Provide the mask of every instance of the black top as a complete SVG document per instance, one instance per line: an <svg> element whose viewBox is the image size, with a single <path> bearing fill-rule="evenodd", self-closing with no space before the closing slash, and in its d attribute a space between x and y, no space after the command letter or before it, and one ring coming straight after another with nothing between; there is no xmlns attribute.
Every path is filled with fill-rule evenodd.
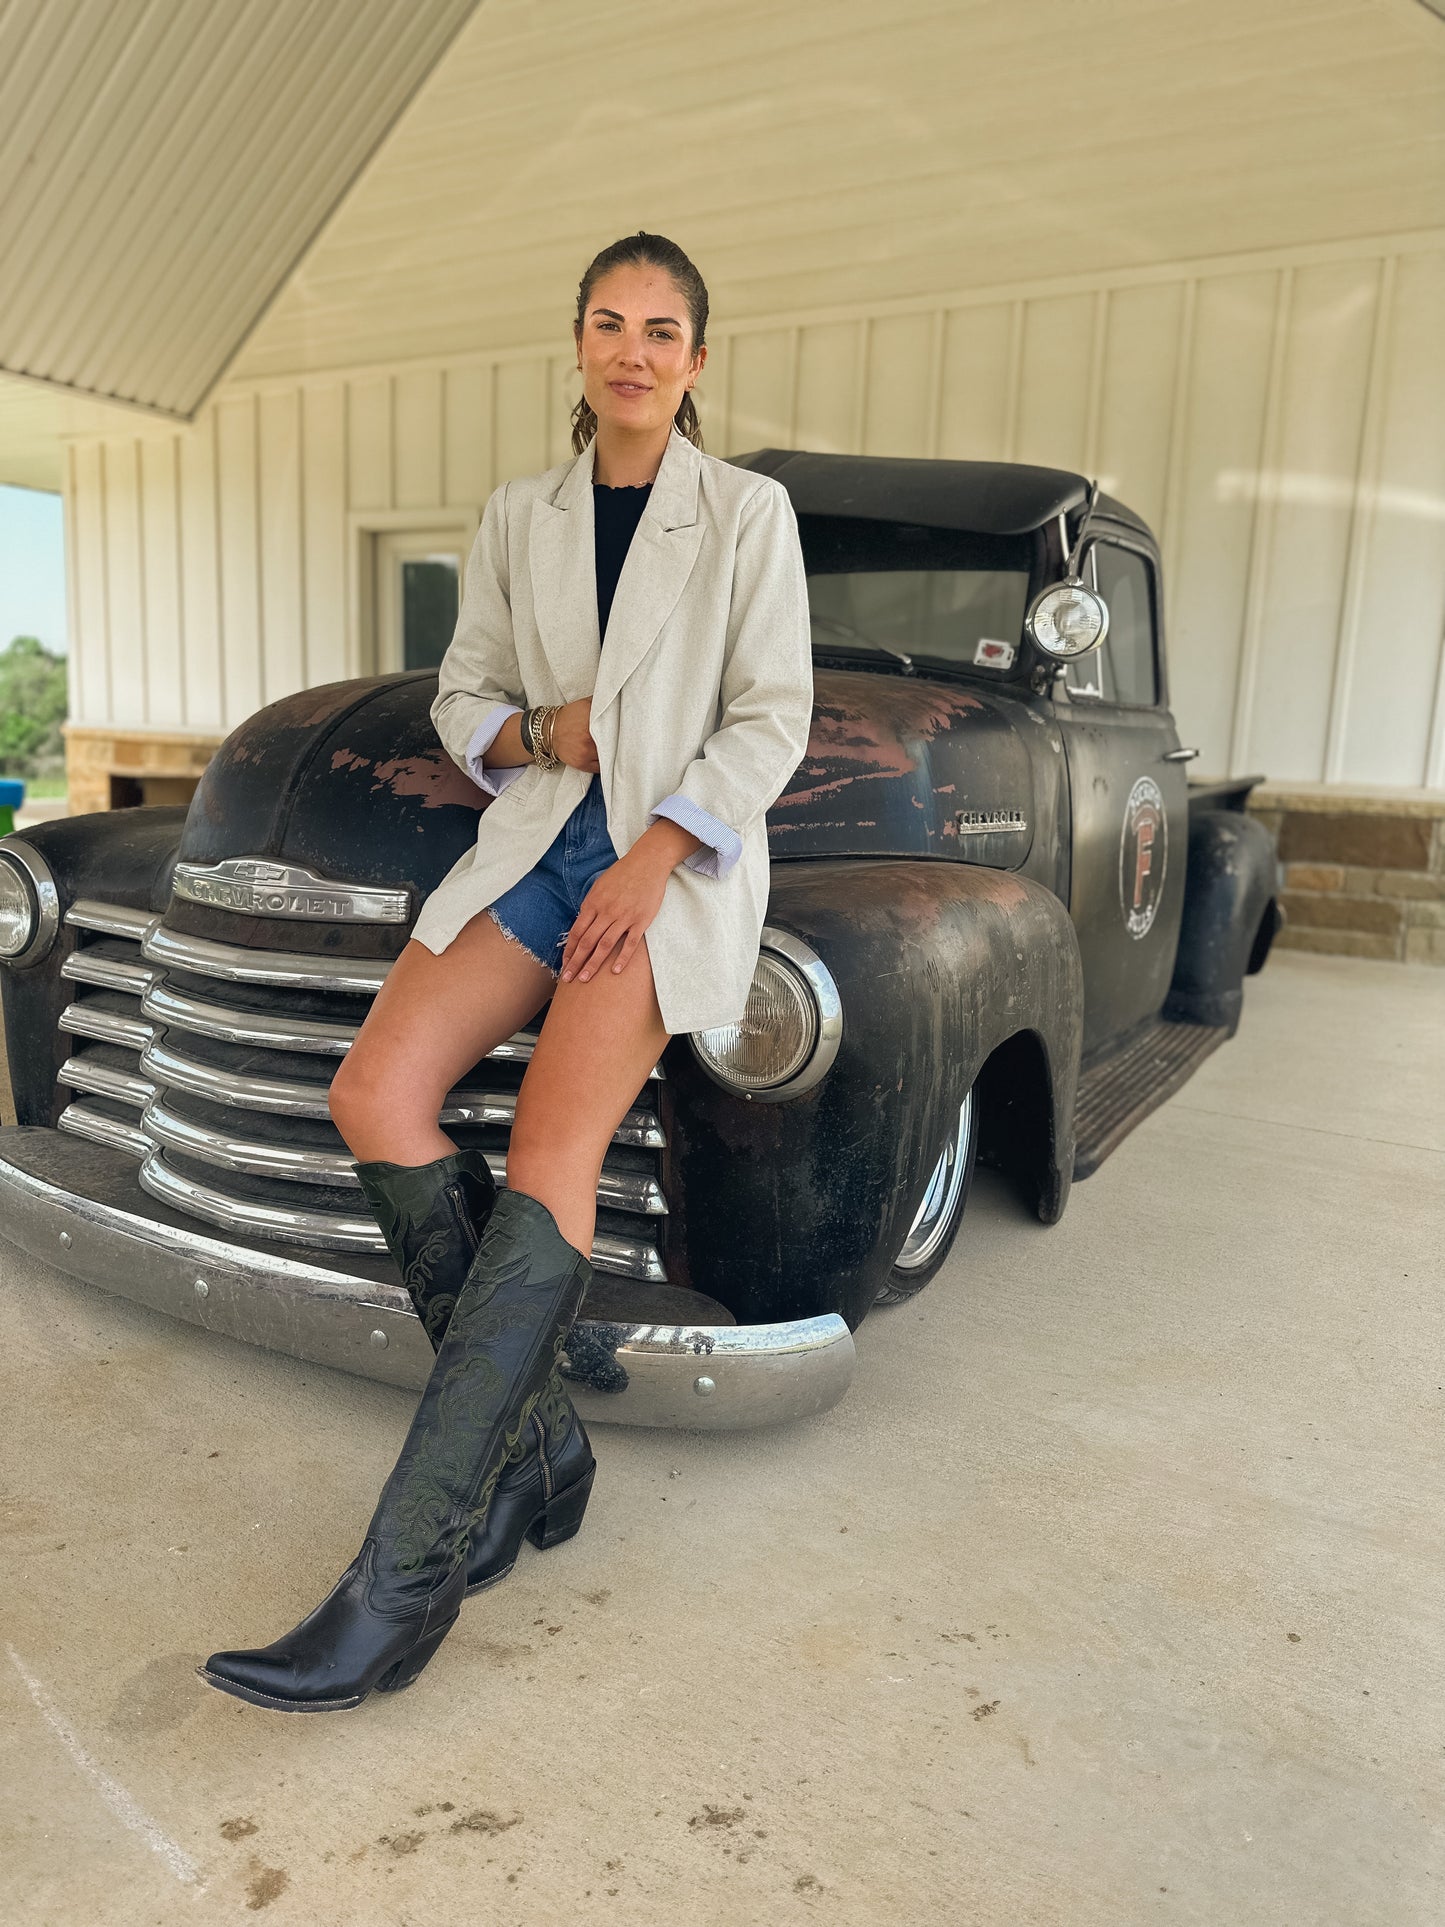
<svg viewBox="0 0 1445 1927"><path fill-rule="evenodd" d="M596 576L598 603L599 633L604 639L615 591L631 540L649 497L652 484L633 486L610 486L593 482Z"/></svg>

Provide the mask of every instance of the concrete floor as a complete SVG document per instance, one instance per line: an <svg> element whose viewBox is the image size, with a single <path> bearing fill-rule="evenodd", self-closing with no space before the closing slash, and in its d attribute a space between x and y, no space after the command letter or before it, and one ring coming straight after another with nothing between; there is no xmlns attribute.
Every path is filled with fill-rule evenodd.
<svg viewBox="0 0 1445 1927"><path fill-rule="evenodd" d="M1445 1916L1441 1874L1440 1298L1445 1166L1445 972L1285 954L1249 990L1243 1032L1075 1195L1063 1226L1043 1231L984 1179L947 1269L915 1306L878 1314L862 1329L857 1383L836 1411L788 1430L728 1439L598 1429L601 1475L584 1533L476 1600L415 1688L330 1717L272 1716L208 1690L192 1669L215 1646L271 1640L320 1599L355 1549L411 1413L408 1395L237 1346L109 1299L9 1254L0 1259L5 1561L0 1566L0 1916L12 1923L374 1923L913 1924L1409 1927Z"/></svg>

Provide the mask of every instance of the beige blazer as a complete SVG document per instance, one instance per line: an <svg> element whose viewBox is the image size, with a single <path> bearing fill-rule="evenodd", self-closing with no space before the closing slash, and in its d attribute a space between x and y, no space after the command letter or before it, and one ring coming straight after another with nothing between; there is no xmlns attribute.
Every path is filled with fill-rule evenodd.
<svg viewBox="0 0 1445 1927"><path fill-rule="evenodd" d="M676 792L739 835L742 852L723 876L709 876L681 862L669 873L662 903L645 936L663 1022L672 1035L720 1026L743 1016L770 895L765 816L807 750L813 698L810 628L803 559L791 500L781 483L702 453L674 427L616 586L605 651L599 645L592 488L596 445L543 473L509 481L491 495L468 560L459 620L442 666L432 716L444 746L463 769L477 725L499 704L565 703L589 696L609 833L623 855L649 826L649 810ZM564 764L552 772L530 764L481 812L476 842L424 902L413 935L436 953L539 861L587 790L591 774Z"/></svg>

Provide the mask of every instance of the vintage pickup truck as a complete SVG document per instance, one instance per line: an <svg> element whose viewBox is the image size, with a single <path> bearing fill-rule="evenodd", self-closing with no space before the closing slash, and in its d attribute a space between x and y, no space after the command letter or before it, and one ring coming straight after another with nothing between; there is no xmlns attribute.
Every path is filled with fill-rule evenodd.
<svg viewBox="0 0 1445 1927"><path fill-rule="evenodd" d="M599 1181L594 1286L566 1351L572 1392L587 1419L699 1427L753 1426L827 1408L854 1372L853 1332L875 1304L914 1295L940 1268L965 1213L976 1155L999 1167L1044 1223L1059 1219L1070 1191L1238 1025L1244 975L1262 967L1278 922L1274 846L1244 807L1249 781L1190 789L1166 689L1158 546L1140 518L1074 473L1021 465L835 456L769 449L736 459L786 485L800 520L814 626L816 715L806 757L768 814L772 893L753 993L741 1023L671 1040L616 1136ZM327 1108L327 1084L427 894L471 840L485 798L442 752L428 718L436 676L422 671L312 688L256 713L217 752L188 809L140 808L58 821L0 840L0 983L17 1126L0 1130L0 1233L65 1272L231 1336L401 1384L423 1383L433 1356L359 1193ZM536 1030L524 1029L488 1056L449 1097L442 1122L504 1177L509 1122Z"/></svg>

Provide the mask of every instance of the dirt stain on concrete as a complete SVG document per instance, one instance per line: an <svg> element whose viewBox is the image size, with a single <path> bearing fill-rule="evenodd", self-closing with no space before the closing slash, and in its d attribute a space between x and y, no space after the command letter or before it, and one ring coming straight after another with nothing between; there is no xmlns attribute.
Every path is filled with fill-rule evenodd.
<svg viewBox="0 0 1445 1927"><path fill-rule="evenodd" d="M223 1838L229 1842L236 1842L258 1832L257 1823L251 1817L235 1817L219 1822L219 1830Z"/></svg>
<svg viewBox="0 0 1445 1927"><path fill-rule="evenodd" d="M247 1888L247 1910L260 1911L280 1897L290 1885L290 1874L284 1869L268 1867L253 1859L252 1866L254 1870Z"/></svg>
<svg viewBox="0 0 1445 1927"><path fill-rule="evenodd" d="M450 1830L453 1834L472 1832L485 1835L500 1834L519 1824L523 1817L519 1812L508 1819L491 1810L476 1809L452 1822Z"/></svg>

